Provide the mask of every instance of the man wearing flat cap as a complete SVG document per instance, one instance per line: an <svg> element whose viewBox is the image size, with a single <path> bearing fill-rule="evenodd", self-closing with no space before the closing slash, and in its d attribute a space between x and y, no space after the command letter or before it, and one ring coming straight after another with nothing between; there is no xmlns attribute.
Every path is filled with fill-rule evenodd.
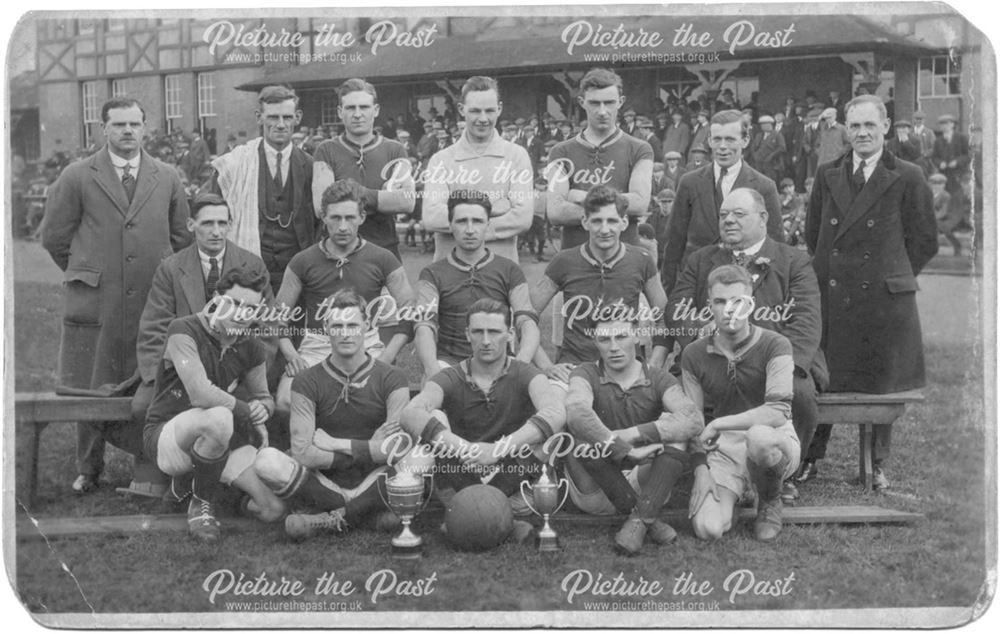
<svg viewBox="0 0 1000 634"><path fill-rule="evenodd" d="M818 154L817 160L819 165L832 161L841 156L851 147L846 128L837 121L837 111L833 108L826 108L820 116Z"/></svg>
<svg viewBox="0 0 1000 634"><path fill-rule="evenodd" d="M894 125L895 131L895 135L886 141L886 148L900 159L919 164L921 155L919 138L912 134L912 124L907 120L899 120Z"/></svg>
<svg viewBox="0 0 1000 634"><path fill-rule="evenodd" d="M961 189L960 177L968 168L971 160L968 137L956 130L957 120L953 115L946 114L939 117L938 124L941 134L935 141L931 157L932 163L936 170L944 174L948 179L946 190L952 195Z"/></svg>
<svg viewBox="0 0 1000 634"><path fill-rule="evenodd" d="M924 171L925 176L929 176L935 172L931 158L936 137L934 131L925 124L926 114L921 110L917 110L912 114L913 128L913 134L918 138L921 149L921 158L918 163Z"/></svg>
<svg viewBox="0 0 1000 634"><path fill-rule="evenodd" d="M653 122L647 116L639 116L636 120L637 128L633 136L649 143L653 151L653 156L658 157L662 155L663 149L662 143L653 132Z"/></svg>
<svg viewBox="0 0 1000 634"><path fill-rule="evenodd" d="M781 180L784 169L784 160L786 148L783 136L774 130L775 120L771 115L761 115L758 120L761 132L751 141L750 152L750 161L752 166L776 182Z"/></svg>

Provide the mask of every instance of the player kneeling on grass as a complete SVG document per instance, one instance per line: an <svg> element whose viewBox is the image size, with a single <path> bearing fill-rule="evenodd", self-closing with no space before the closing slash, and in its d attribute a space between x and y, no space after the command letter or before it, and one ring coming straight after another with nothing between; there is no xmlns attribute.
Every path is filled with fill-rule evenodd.
<svg viewBox="0 0 1000 634"><path fill-rule="evenodd" d="M562 400L541 371L507 355L508 346L514 335L509 307L495 300L483 298L470 305L466 319L466 335L472 347L472 357L434 375L404 410L401 419L402 427L436 459L435 489L446 506L456 491L474 484L488 483L512 498L514 515L528 513L517 492L522 480L537 478L545 459L542 449L544 441L564 428L565 414Z"/></svg>
<svg viewBox="0 0 1000 634"><path fill-rule="evenodd" d="M570 496L582 511L597 514L623 513L629 516L615 537L616 547L626 554L638 554L646 536L659 545L672 542L677 534L670 525L657 518L677 479L689 468L688 441L697 436L704 426L701 412L684 393L678 381L667 370L649 366L636 358L637 337L634 324L623 319L596 322L593 338L600 355L600 361L582 363L571 373L566 403L567 424L579 446L567 460L567 470L570 476ZM578 444L590 445L585 452Z"/></svg>
<svg viewBox="0 0 1000 634"><path fill-rule="evenodd" d="M298 373L291 384L290 456L272 448L260 451L254 464L255 471L262 480L295 510L322 511L315 514L293 513L285 519L286 533L297 540L330 530L340 533L349 525L356 525L375 510L384 507L377 488L380 474L388 472L387 459L393 445L391 436L400 432L399 416L409 399L408 383L403 371L371 357L365 347L365 334L369 327L363 297L346 289L331 296L324 326L332 352L322 362Z"/></svg>
<svg viewBox="0 0 1000 634"><path fill-rule="evenodd" d="M774 540L782 528L782 484L795 470L800 458L800 444L791 419L794 365L791 344L784 336L751 324L747 319L753 310L752 281L745 268L735 265L723 265L713 270L707 278L708 298L716 332L689 344L685 349L681 364L684 390L690 398L710 419L694 444L701 446L692 461L695 466L690 511L695 534L701 539L718 539L732 527L735 506L750 487L755 488L758 506L754 528L755 538L764 541Z"/></svg>
<svg viewBox="0 0 1000 634"><path fill-rule="evenodd" d="M216 287L217 294L199 313L176 319L168 325L165 349L158 366L154 384L155 394L147 412L144 434L144 450L163 472L177 478L193 471L192 497L188 513L189 533L200 541L214 543L220 538L220 527L215 515L214 505L222 492L222 483L231 484L249 494L258 517L272 522L284 514L283 505L257 477L252 467L257 450L252 443L267 447L268 437L265 425L275 406L267 388L264 343L249 333L256 311L260 308L267 279L264 274L237 268L222 276ZM250 401L240 400L232 394L241 385L250 395Z"/></svg>

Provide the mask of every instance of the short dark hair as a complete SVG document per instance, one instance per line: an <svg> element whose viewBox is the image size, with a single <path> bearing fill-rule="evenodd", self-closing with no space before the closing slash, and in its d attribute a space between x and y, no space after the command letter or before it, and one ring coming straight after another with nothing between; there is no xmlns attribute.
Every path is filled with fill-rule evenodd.
<svg viewBox="0 0 1000 634"><path fill-rule="evenodd" d="M737 122L741 122L741 134L742 138L748 138L750 133L750 124L742 117L742 113L737 110L730 109L717 112L710 118L710 125L714 124L725 125Z"/></svg>
<svg viewBox="0 0 1000 634"><path fill-rule="evenodd" d="M378 98L376 90L372 84L361 78L352 78L347 80L339 86L337 91L338 99L342 100L347 94L354 92L365 92L371 95L375 103L378 103Z"/></svg>
<svg viewBox="0 0 1000 634"><path fill-rule="evenodd" d="M503 315L505 326L510 327L512 322L509 306L497 300L489 298L481 298L473 303L469 308L466 317L466 326L468 327L471 321L471 316L478 313L495 314Z"/></svg>
<svg viewBox="0 0 1000 634"><path fill-rule="evenodd" d="M357 182L349 178L348 179L340 180L334 182L324 191L321 200L321 210L320 217L324 216L328 205L345 201L353 201L357 202L359 211L364 214L361 198L361 192L360 187Z"/></svg>
<svg viewBox="0 0 1000 634"><path fill-rule="evenodd" d="M620 217L625 217L628 205L626 199L613 187L606 185L595 185L588 192L583 202L584 218L589 216L601 208L611 204L615 205L615 207Z"/></svg>
<svg viewBox="0 0 1000 634"><path fill-rule="evenodd" d="M725 264L717 267L709 273L706 286L710 294L712 287L718 284L726 285L739 283L744 285L748 290L752 291L753 283L749 273L746 268L733 264Z"/></svg>
<svg viewBox="0 0 1000 634"><path fill-rule="evenodd" d="M230 270L223 274L216 286L216 291L218 295L223 295L227 291L236 286L247 288L256 292L263 293L269 281L269 278L266 272L249 268L238 267Z"/></svg>
<svg viewBox="0 0 1000 634"><path fill-rule="evenodd" d="M101 118L103 123L107 123L108 119L108 114L111 109L128 109L137 106L142 114L143 123L146 119L146 114L142 106L138 100L130 98L114 98L105 102L101 109Z"/></svg>
<svg viewBox="0 0 1000 634"><path fill-rule="evenodd" d="M349 308L357 308L360 312L365 322L368 323L367 304L364 299L353 288L348 288L339 290L329 297L328 304L328 311L324 317L324 326L328 319L333 313L333 309L343 310Z"/></svg>
<svg viewBox="0 0 1000 634"><path fill-rule="evenodd" d="M485 193L474 190L457 190L450 193L447 204L447 216L449 224L453 220L455 207L462 204L477 205L483 208L489 218L492 212L492 204L490 198Z"/></svg>
<svg viewBox="0 0 1000 634"><path fill-rule="evenodd" d="M272 104L281 103L293 99L297 108L300 99L292 88L283 84L279 85L270 85L263 88L258 95L258 105L262 108L264 104Z"/></svg>
<svg viewBox="0 0 1000 634"><path fill-rule="evenodd" d="M229 218L232 219L232 211L227 202L221 195L210 191L198 192L191 203L190 216L193 220L197 218L201 209L208 206L225 206L229 212Z"/></svg>
<svg viewBox="0 0 1000 634"><path fill-rule="evenodd" d="M596 67L589 70L581 80L579 87L580 95L584 95L588 90L595 89L601 89L613 86L617 86L620 97L623 93L623 83L621 77L615 72L605 68Z"/></svg>
<svg viewBox="0 0 1000 634"><path fill-rule="evenodd" d="M500 93L497 81L492 78L484 76L473 76L466 80L461 91L461 101L464 105L467 95L471 92L478 92L492 90L496 91L499 102L500 100Z"/></svg>

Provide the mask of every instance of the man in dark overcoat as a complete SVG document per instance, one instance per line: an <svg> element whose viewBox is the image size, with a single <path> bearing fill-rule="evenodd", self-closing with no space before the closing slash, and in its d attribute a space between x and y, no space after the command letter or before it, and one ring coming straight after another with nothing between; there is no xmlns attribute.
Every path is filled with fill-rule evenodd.
<svg viewBox="0 0 1000 634"><path fill-rule="evenodd" d="M884 149L884 137L890 126L884 105L879 98L865 94L849 102L846 115L852 151L818 168L807 215L806 238L821 289L824 349L830 373L829 392L893 393L923 387L925 380L921 331L916 301L917 275L938 250L936 227L931 192L918 166L901 160ZM885 489L889 484L881 464L888 454L891 426L879 426L875 433L875 489ZM830 427L820 426L803 464L800 481L815 474L815 461L823 457Z"/></svg>
<svg viewBox="0 0 1000 634"><path fill-rule="evenodd" d="M136 342L140 318L157 264L164 258L187 245L191 237L185 226L188 215L188 201L176 170L141 150L146 113L135 99L112 99L103 105L101 113L107 145L92 156L69 165L49 190L42 236L43 244L64 274L64 313L59 365L60 387L81 390L126 382L136 374ZM141 426L124 423L78 423L77 458L78 476L72 487L78 494L93 489L102 470L106 439L135 455L141 448Z"/></svg>

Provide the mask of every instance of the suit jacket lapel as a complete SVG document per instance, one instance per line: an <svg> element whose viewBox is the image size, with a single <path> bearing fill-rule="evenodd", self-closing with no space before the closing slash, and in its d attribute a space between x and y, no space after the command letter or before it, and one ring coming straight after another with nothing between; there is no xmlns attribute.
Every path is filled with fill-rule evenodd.
<svg viewBox="0 0 1000 634"><path fill-rule="evenodd" d="M126 192L111 162L109 150L105 147L95 155L92 168L95 172L94 177L96 183L109 197L122 215L126 215L129 205Z"/></svg>
<svg viewBox="0 0 1000 634"><path fill-rule="evenodd" d="M711 161L708 165L702 168L702 172L699 176L699 182L698 187L700 203L700 212L705 218L707 226L712 227L713 238L713 242L719 240L718 226L719 222L718 217L718 206L715 200L714 167Z"/></svg>
<svg viewBox="0 0 1000 634"><path fill-rule="evenodd" d="M137 179L136 190L131 203L128 208L127 218L133 217L141 210L152 194L159 180L159 170L151 156L143 152Z"/></svg>
<svg viewBox="0 0 1000 634"><path fill-rule="evenodd" d="M290 160L293 182L293 207L296 220L293 224L297 239L301 247L309 246L310 240L307 229L308 225L312 222L311 218L299 219L298 215L300 211L305 211L302 196L307 195L312 197L312 191L306 191L305 185L305 167L307 162L302 151L295 147L291 152Z"/></svg>
<svg viewBox="0 0 1000 634"><path fill-rule="evenodd" d="M197 244L194 244L184 251L184 256L179 264L181 275L180 283L189 307L192 312L197 312L203 308L206 302L205 296L206 290ZM228 260L231 244L227 244L227 253L223 260ZM220 272L224 269L225 263Z"/></svg>
<svg viewBox="0 0 1000 634"><path fill-rule="evenodd" d="M899 178L897 174L886 169L881 160L877 165L872 175L861 191L854 199L847 208L847 212L841 222L837 232L837 237L843 235L847 229L863 217L878 201L889 186ZM845 161L849 169L853 162L848 157ZM841 169L841 173L846 180L846 174Z"/></svg>

